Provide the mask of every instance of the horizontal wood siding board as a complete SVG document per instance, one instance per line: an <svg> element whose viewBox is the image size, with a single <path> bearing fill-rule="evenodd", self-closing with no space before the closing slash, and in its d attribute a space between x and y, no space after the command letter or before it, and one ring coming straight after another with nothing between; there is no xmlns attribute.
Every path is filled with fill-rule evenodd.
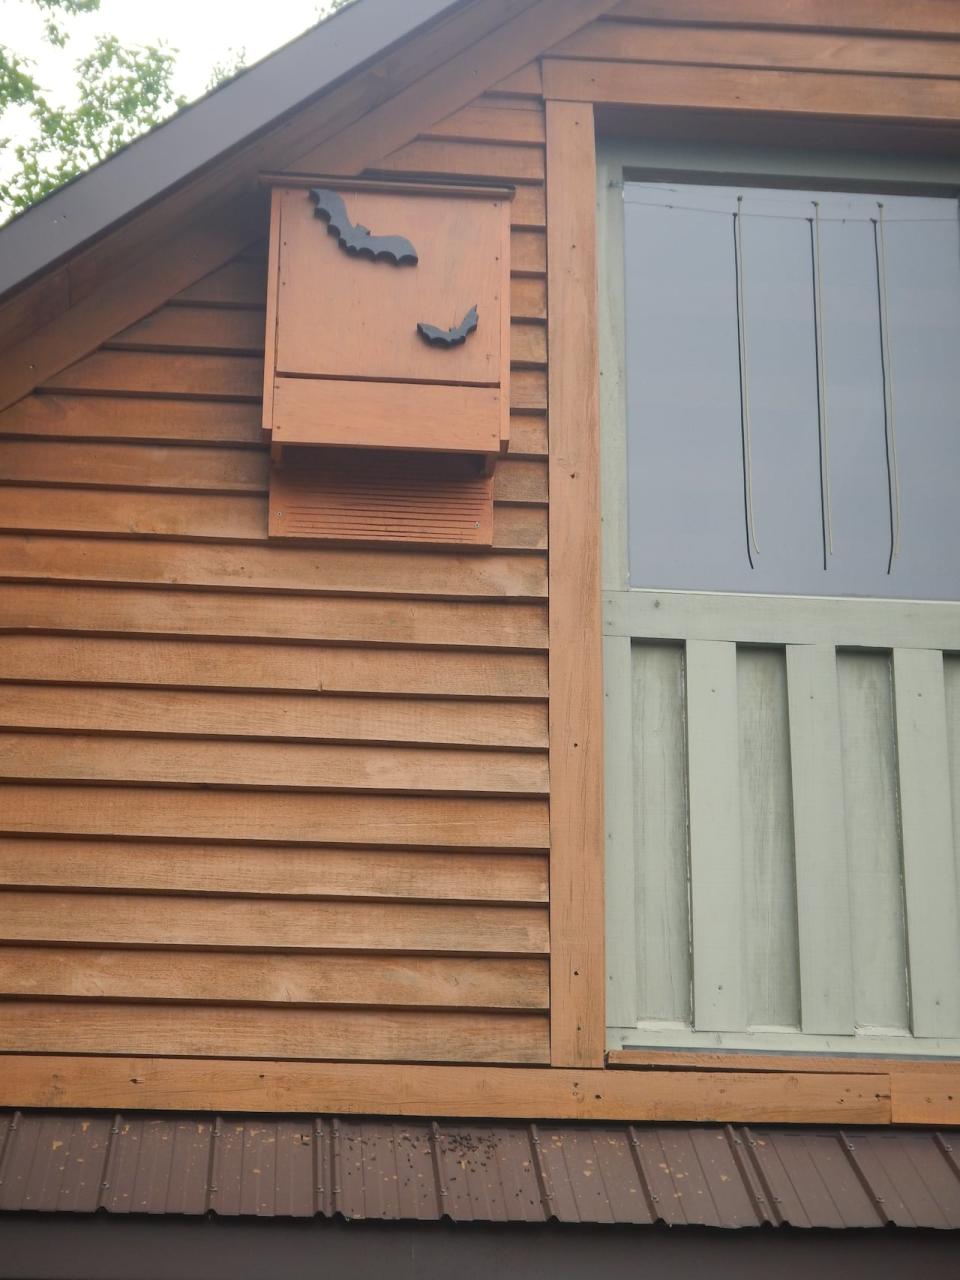
<svg viewBox="0 0 960 1280"><path fill-rule="evenodd" d="M805 28L861 32L890 32L904 36L960 36L960 16L952 0L912 0L908 5L901 0L844 0L841 5L832 0L732 0L721 8L712 0L622 0L609 13L610 18L657 22L773 27L778 28Z"/></svg>
<svg viewBox="0 0 960 1280"><path fill-rule="evenodd" d="M547 862L540 854L437 852L217 844L87 840L0 836L0 885L11 888L116 890L138 892L316 899L396 900L541 904L547 901Z"/></svg>
<svg viewBox="0 0 960 1280"><path fill-rule="evenodd" d="M81 636L0 634L0 680L204 689L415 695L427 698L538 700L547 695L546 660L540 655L421 651L413 649L382 650L295 645L167 640L109 639Z"/></svg>
<svg viewBox="0 0 960 1280"><path fill-rule="evenodd" d="M542 108L526 99L517 99L516 103L510 103L508 99L481 99L422 131L421 138L438 139L450 139L462 142L492 143L544 144L544 129Z"/></svg>
<svg viewBox="0 0 960 1280"><path fill-rule="evenodd" d="M262 308L227 308L175 306L169 304L116 335L106 344L110 349L198 351L212 353L255 355L262 354L264 346L264 312Z"/></svg>
<svg viewBox="0 0 960 1280"><path fill-rule="evenodd" d="M268 543L267 495L241 496L158 491L134 492L115 489L67 489L50 486L39 496L33 488L0 485L0 532L103 534L123 538ZM507 551L535 551L547 548L547 518L542 506L498 502L493 509L493 549ZM302 544L313 545L308 538Z"/></svg>
<svg viewBox="0 0 960 1280"><path fill-rule="evenodd" d="M552 98L617 105L693 108L748 113L772 112L784 115L889 120L899 123L956 124L960 119L960 84L957 80L884 76L850 76L842 73L808 72L801 75L789 71L734 68L544 59L545 93Z"/></svg>
<svg viewBox="0 0 960 1280"><path fill-rule="evenodd" d="M171 948L309 952L351 951L518 955L544 955L547 950L547 914L545 908L486 905L307 901L276 898L219 898L207 896L142 896L134 894L6 890L0 908L0 937L7 943L101 945Z"/></svg>
<svg viewBox="0 0 960 1280"><path fill-rule="evenodd" d="M906 40L901 38L866 36L852 39L848 34L800 33L785 31L659 26L600 20L581 30L550 50L550 56L627 62L695 64L807 71L811 70L896 75L911 75L953 78L960 76L960 40Z"/></svg>
<svg viewBox="0 0 960 1280"><path fill-rule="evenodd" d="M36 394L26 397L0 414L0 437L79 439L114 441L149 441L153 443L262 445L260 404L217 403L197 400L174 401L159 399L85 395Z"/></svg>
<svg viewBox="0 0 960 1280"><path fill-rule="evenodd" d="M544 152L542 146L534 146L442 140L419 139L404 146L376 164L373 170L378 173L408 173L502 179L518 182L542 183L544 179Z"/></svg>
<svg viewBox="0 0 960 1280"><path fill-rule="evenodd" d="M583 1069L525 1069L454 1067L411 1067L395 1064L308 1064L96 1056L84 1058L22 1053L0 1056L0 1092L9 1106L178 1110L216 1110L229 1097L232 1110L473 1117L592 1120L838 1124L888 1124L891 1118L890 1077L833 1073L823 1075L743 1072L672 1071L626 1072ZM950 1123L937 1118L937 1108L929 1108L925 1123Z"/></svg>
<svg viewBox="0 0 960 1280"><path fill-rule="evenodd" d="M547 747L546 703L471 702L452 699L391 699L323 694L306 695L149 690L6 684L0 696L0 728L187 737L282 739L303 742L365 742L386 745L418 744L543 750Z"/></svg>
<svg viewBox="0 0 960 1280"><path fill-rule="evenodd" d="M459 600L535 601L546 595L546 567L542 558L522 555L399 551L380 549L347 550L324 547L249 546L239 553L231 547L173 544L159 548L146 543L123 540L10 536L0 537L0 580L191 587L311 595L410 597L426 601L454 597ZM521 481L515 500L530 503L534 484ZM540 468L537 463L516 463L516 467Z"/></svg>
<svg viewBox="0 0 960 1280"><path fill-rule="evenodd" d="M491 1010L544 1010L548 999L547 961L539 959L349 955L244 954L233 952L186 951L0 946L0 991L19 998L184 1002L273 1006L373 1006Z"/></svg>
<svg viewBox="0 0 960 1280"><path fill-rule="evenodd" d="M269 481L269 457L263 449L158 446L145 444L78 443L59 441L0 440L0 483L13 484L141 488L181 491L266 494ZM38 493L33 499L41 505L45 498Z"/></svg>
<svg viewBox="0 0 960 1280"><path fill-rule="evenodd" d="M216 1059L254 1056L266 1059L436 1061L440 1062L543 1063L547 1059L548 1023L544 1015L439 1012L390 1010L285 1009L154 1004L84 1004L15 1000L0 1005L0 1052L81 1053L101 1052L198 1055Z"/></svg>
<svg viewBox="0 0 960 1280"><path fill-rule="evenodd" d="M511 850L541 851L547 848L547 804L541 799L487 799L462 797L387 796L320 793L95 786L48 786L0 783L0 834L163 839L224 842L428 849Z"/></svg>
<svg viewBox="0 0 960 1280"><path fill-rule="evenodd" d="M261 357L159 352L115 351L102 349L46 379L44 390L142 395L163 395L180 399L198 397L215 400L259 401L262 395L263 361Z"/></svg>
<svg viewBox="0 0 960 1280"><path fill-rule="evenodd" d="M124 782L168 786L241 787L256 790L334 791L343 794L362 792L538 796L547 794L546 753L488 750L233 740L228 744L212 739L156 738L19 732L0 734L0 777L17 781L40 780L51 782Z"/></svg>

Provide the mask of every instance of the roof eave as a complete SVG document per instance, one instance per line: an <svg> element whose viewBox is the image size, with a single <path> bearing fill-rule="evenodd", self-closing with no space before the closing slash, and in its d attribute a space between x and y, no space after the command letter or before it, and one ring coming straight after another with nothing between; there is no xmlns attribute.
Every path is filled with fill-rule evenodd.
<svg viewBox="0 0 960 1280"><path fill-rule="evenodd" d="M352 74L445 12L463 4L461 0L359 0L338 15L312 29L59 190L0 230L0 295L2 299L181 184L224 155Z"/></svg>

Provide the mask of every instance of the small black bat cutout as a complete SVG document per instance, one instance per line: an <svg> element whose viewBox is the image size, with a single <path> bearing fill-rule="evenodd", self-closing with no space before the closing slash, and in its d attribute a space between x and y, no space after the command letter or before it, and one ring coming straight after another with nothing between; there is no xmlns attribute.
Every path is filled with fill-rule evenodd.
<svg viewBox="0 0 960 1280"><path fill-rule="evenodd" d="M335 191L320 188L310 190L309 195L316 203L315 216L327 220L328 232L338 238L339 244L348 254L391 262L395 265L417 265L418 255L412 243L403 236L374 236L369 229L359 224L353 224L348 214L342 197Z"/></svg>
<svg viewBox="0 0 960 1280"><path fill-rule="evenodd" d="M422 322L418 323L417 330L427 342L433 345L449 348L464 343L469 335L473 333L478 327L478 308L474 304L458 326L448 329L441 329L436 326Z"/></svg>

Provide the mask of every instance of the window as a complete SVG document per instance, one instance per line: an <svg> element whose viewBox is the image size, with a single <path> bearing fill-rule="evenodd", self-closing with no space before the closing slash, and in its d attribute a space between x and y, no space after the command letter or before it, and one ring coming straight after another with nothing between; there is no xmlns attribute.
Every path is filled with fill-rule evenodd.
<svg viewBox="0 0 960 1280"><path fill-rule="evenodd" d="M608 1017L611 1046L708 1047L915 1054L960 1052L960 225L956 195L960 167L931 162L652 145L608 148L600 166L608 871Z"/></svg>

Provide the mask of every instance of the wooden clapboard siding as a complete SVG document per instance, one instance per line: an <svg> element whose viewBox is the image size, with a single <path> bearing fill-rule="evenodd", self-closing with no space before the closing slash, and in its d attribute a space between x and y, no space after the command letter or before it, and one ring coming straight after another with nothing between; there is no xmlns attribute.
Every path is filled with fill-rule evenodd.
<svg viewBox="0 0 960 1280"><path fill-rule="evenodd" d="M548 996L546 963L542 960L459 957L340 955L245 954L233 952L214 956L200 950L100 949L10 945L0 949L0 984L9 994L32 999L154 999L168 1002L172 988L181 1000L206 1004L300 1005L334 1006L339 1004L498 1010L544 1010Z"/></svg>
<svg viewBox="0 0 960 1280"><path fill-rule="evenodd" d="M541 799L400 796L385 794L353 795L326 793L122 786L89 786L1 783L0 788L0 834L252 842L452 849L543 850L548 847L546 802Z"/></svg>
<svg viewBox="0 0 960 1280"><path fill-rule="evenodd" d="M139 737L136 742L122 736L17 732L0 734L0 778L62 782L118 782L313 791L494 795L544 795L548 786L545 755L513 751L341 745L233 740L228 744L212 739Z"/></svg>
<svg viewBox="0 0 960 1280"><path fill-rule="evenodd" d="M108 1044L114 1054L181 1055L229 1058L371 1060L438 1062L543 1063L547 1056L548 1020L539 1014L393 1010L382 1006L374 1010L321 1009L195 1005L159 1003L95 1003L16 1000L0 1004L0 1052L16 1050L40 1053L90 1053Z"/></svg>
<svg viewBox="0 0 960 1280"><path fill-rule="evenodd" d="M41 1051L538 1063L548 1062L547 585L547 358L542 105L497 97L452 115L384 166L518 181L512 236L513 451L496 469L494 550L478 554L271 544L266 537L267 456L258 429L266 265L259 244L195 284L0 415L0 610L0 777L0 993L14 998L7 1042Z"/></svg>
<svg viewBox="0 0 960 1280"><path fill-rule="evenodd" d="M368 742L389 745L416 743L438 746L505 747L543 751L547 746L546 710L543 705L489 701L477 706L458 699L432 699L353 697L333 694L307 695L83 688L57 685L7 684L0 703L0 728L225 738L251 737L309 742Z"/></svg>
<svg viewBox="0 0 960 1280"><path fill-rule="evenodd" d="M507 955L543 954L547 948L546 913L542 907L487 906L404 902L299 901L287 898L221 898L209 896L140 896L133 894L35 892L10 890L4 896L1 918L6 940L16 943L90 945L108 941L119 945L210 949L308 951L417 951L425 953L487 953Z"/></svg>
<svg viewBox="0 0 960 1280"><path fill-rule="evenodd" d="M18 681L204 689L294 691L486 699L538 702L547 695L546 656L535 654L440 650L350 648L299 644L206 642L175 639L100 638L70 633L66 619L61 619L66 635L0 633L0 680Z"/></svg>
<svg viewBox="0 0 960 1280"><path fill-rule="evenodd" d="M433 852L264 845L173 843L0 836L0 883L11 888L112 890L234 896L436 901L531 904L547 902L547 866L543 855L505 852Z"/></svg>

